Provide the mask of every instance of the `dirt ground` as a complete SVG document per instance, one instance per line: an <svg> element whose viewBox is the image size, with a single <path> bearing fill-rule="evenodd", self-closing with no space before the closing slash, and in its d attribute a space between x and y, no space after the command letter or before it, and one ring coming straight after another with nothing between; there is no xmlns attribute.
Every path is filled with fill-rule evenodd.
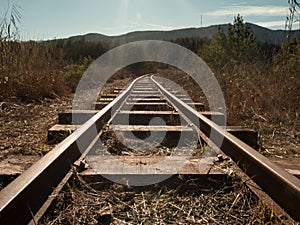
<svg viewBox="0 0 300 225"><path fill-rule="evenodd" d="M46 99L39 103L25 103L12 99L6 102L1 102L0 115L0 161L2 161L8 157L24 155L34 156L42 156L52 149L53 145L47 144L47 130L52 126L57 123L58 112L72 108L72 96L53 99ZM285 158L291 157L300 158L300 131L298 130L296 124L300 121L292 121L286 124L272 124L262 117L256 118L249 118L241 122L242 125L256 129L259 133L260 152L268 157ZM122 85L127 82L122 81ZM36 157L32 159L34 160L38 159Z"/></svg>
<svg viewBox="0 0 300 225"><path fill-rule="evenodd" d="M68 96L62 97L58 97L55 99L44 99L43 101L35 103L25 103L13 98L0 103L0 174L8 174L12 171L12 174L21 173L41 157L51 150L55 146L47 143L47 133L49 128L58 123L58 113L72 108L73 95L71 94ZM131 79L125 79L118 81L111 81L101 90L106 93L109 93L113 91L115 87L122 87L129 83Z"/></svg>
<svg viewBox="0 0 300 225"><path fill-rule="evenodd" d="M52 99L46 99L39 103L23 103L13 99L1 103L0 114L0 160L9 155L37 155L42 156L53 148L53 146L47 144L47 130L57 122L58 112L72 108L72 96L67 97ZM261 147L260 149L261 153L269 157L276 157L280 158L291 157L300 157L300 132L296 126L300 121L291 121L290 123L282 124L276 124L268 122L264 117L259 117L257 118L248 118L245 120L241 121L240 125L244 125L248 127L256 129L259 133L259 140Z"/></svg>
<svg viewBox="0 0 300 225"><path fill-rule="evenodd" d="M0 130L1 134L0 143L0 158L2 159L9 155L16 155L20 154L25 155L39 155L41 156L51 150L52 146L47 144L47 130L57 122L58 112L71 108L72 96L68 97L53 99L47 99L40 103L23 103L16 101L9 101L4 103L5 106L0 111Z"/></svg>
<svg viewBox="0 0 300 225"><path fill-rule="evenodd" d="M114 224L132 224L138 222L146 222L147 218L153 218L153 222L169 223L186 222L190 224L211 222L212 223L225 224L229 221L242 224L246 223L257 224L263 221L270 221L265 216L270 214L249 191L238 181L224 185L207 193L207 188L195 186L195 181L191 179L176 188L166 185L155 186L151 191L147 188L142 190L128 188L114 184L105 184L110 188L103 190L94 190L81 183L82 186L71 185L59 195L58 204L53 214L54 218L47 218L40 224L71 224L75 222L72 215L76 213L84 223L95 224L106 218L105 214L114 219ZM5 167L0 167L0 172L4 172L8 168L9 174L9 165L13 165L14 169L18 168L20 173L41 157L51 150L55 146L47 144L47 130L57 122L58 112L72 108L72 96L54 99L46 99L39 103L23 103L13 99L1 104L0 115L0 162L8 163ZM266 156L279 158L300 157L299 141L300 135L295 126L293 130L293 122L289 124L272 124L262 118L253 118L242 121L241 125L255 128L259 133L260 152ZM21 157L25 156L26 163L22 162ZM99 201L104 198L109 201ZM98 214L89 214L92 212L98 212ZM194 192L195 188L200 191ZM194 211L196 207L199 211ZM71 202L76 204L69 204Z"/></svg>

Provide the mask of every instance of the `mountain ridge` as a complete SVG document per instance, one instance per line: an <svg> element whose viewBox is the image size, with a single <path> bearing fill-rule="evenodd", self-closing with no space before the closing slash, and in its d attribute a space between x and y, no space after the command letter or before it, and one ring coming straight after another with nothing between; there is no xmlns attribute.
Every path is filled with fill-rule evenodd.
<svg viewBox="0 0 300 225"><path fill-rule="evenodd" d="M73 36L65 39L68 40L81 40L95 42L103 42L113 46L124 44L135 41L148 40L163 40L168 41L175 40L178 38L189 38L194 37L207 38L211 39L221 28L226 34L228 32L228 28L229 24L222 24L218 25L212 25L207 27L195 28L196 27L178 29L167 31L135 31L124 34L110 36L98 33L90 33L82 35ZM278 44L282 44L286 38L286 30L274 30L260 26L250 23L246 23L252 30L255 36L258 41L263 43ZM300 36L300 30L293 30L291 33L291 38L294 38Z"/></svg>

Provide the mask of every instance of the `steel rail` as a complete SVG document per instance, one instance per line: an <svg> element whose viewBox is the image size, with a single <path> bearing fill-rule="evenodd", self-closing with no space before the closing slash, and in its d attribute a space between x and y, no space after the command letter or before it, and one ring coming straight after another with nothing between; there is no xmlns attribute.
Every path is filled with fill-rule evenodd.
<svg viewBox="0 0 300 225"><path fill-rule="evenodd" d="M47 199L54 189L70 170L72 165L82 154L77 145L78 140L81 144L81 147L88 147L91 142L95 137L95 124L98 131L107 122L112 115L129 95L134 85L141 77L134 80L121 94L105 107L91 118L63 141L13 181L0 192L0 225L23 224L27 224Z"/></svg>
<svg viewBox="0 0 300 225"><path fill-rule="evenodd" d="M199 125L199 129L207 136L211 138L212 143L218 143L223 140L220 149L227 155L232 158L243 171L250 177L269 195L296 221L300 221L300 180L272 162L252 148L228 132L223 128L219 126L199 113L191 107L173 95L168 91L157 81L152 76L151 79L170 102L176 106L192 123ZM215 134L210 137L211 132Z"/></svg>

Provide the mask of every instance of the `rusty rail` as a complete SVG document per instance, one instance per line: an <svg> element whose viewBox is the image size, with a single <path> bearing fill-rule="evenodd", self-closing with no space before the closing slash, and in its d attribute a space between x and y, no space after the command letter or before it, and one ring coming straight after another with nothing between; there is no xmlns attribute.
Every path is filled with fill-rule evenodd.
<svg viewBox="0 0 300 225"><path fill-rule="evenodd" d="M80 141L82 147L88 147L94 138L95 130L99 130L105 124L124 101L130 93L134 85L140 78L138 78L121 94L67 138L30 168L11 183L0 192L0 224L12 224L12 220L17 224L27 224L32 218L46 200L53 190L71 169L71 165L82 155L76 143ZM224 153L231 157L235 162L289 214L297 221L300 221L300 180L293 176L274 164L268 159L229 133L224 129L205 117L173 95L160 84L152 76L151 79L168 100L183 114L193 123L199 125L199 128L208 138L213 131L212 142L217 143L222 139L221 149Z"/></svg>
<svg viewBox="0 0 300 225"><path fill-rule="evenodd" d="M109 104L95 115L68 137L42 158L7 186L0 192L0 225L11 224L14 220L13 224L27 224L32 218L46 200L53 190L71 169L71 165L82 155L77 145L77 141L80 141L83 148L89 146L90 142L94 139L95 129L99 130L110 117L113 112L117 110L129 94L135 83L139 78L138 78L132 82L131 85Z"/></svg>
<svg viewBox="0 0 300 225"><path fill-rule="evenodd" d="M220 140L223 140L220 149L227 155L231 157L246 174L250 177L267 193L292 217L297 221L300 221L300 209L299 205L300 201L300 180L287 172L273 163L271 161L243 142L229 133L224 129L205 117L173 95L160 84L152 76L151 78L161 91L168 99L173 104L192 122L195 124L199 124L199 128L208 138L213 131L213 134L211 140L214 143L219 143Z"/></svg>

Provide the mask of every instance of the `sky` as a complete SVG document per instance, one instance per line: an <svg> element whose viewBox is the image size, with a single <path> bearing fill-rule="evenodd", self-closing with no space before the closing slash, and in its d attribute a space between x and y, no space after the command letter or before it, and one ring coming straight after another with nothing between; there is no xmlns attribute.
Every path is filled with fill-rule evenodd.
<svg viewBox="0 0 300 225"><path fill-rule="evenodd" d="M243 16L245 22L249 22L273 29L284 29L285 19L288 13L288 0L254 0L250 1L226 0L213 1L209 0L0 0L0 16L2 17L7 9L14 4L20 5L22 17L20 28L21 39L40 40L62 38L89 33L99 33L107 35L118 35L134 31L155 30L170 30L193 27L204 27L217 24L232 23L235 15L239 14ZM298 24L293 27L299 28Z"/></svg>

